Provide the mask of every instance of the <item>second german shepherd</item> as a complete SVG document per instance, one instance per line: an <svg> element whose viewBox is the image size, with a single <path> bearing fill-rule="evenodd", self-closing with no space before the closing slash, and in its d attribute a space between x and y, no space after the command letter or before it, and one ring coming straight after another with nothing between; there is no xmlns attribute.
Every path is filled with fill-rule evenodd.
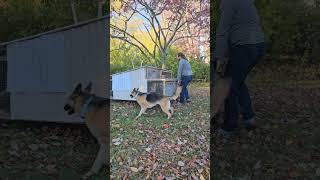
<svg viewBox="0 0 320 180"><path fill-rule="evenodd" d="M84 179L94 174L98 173L101 168L104 164L108 164L108 158L109 151L108 146L109 142L108 129L108 124L107 119L109 115L108 113L109 103L107 98L98 97L91 93L92 82L87 86L83 91L81 83L78 84L70 96L68 97L67 102L64 107L64 110L68 112L69 115L77 113L84 119L86 124L88 128L92 134L97 140L100 145L100 148L95 160L91 168L91 170L84 175Z"/></svg>
<svg viewBox="0 0 320 180"><path fill-rule="evenodd" d="M163 112L164 112L168 115L168 119L172 117L173 113L173 109L171 106L171 100L176 100L179 96L182 90L182 86L177 86L177 87L176 91L174 95L170 97L168 96L163 96L156 93L143 93L139 91L139 87L138 89L134 88L131 93L130 96L131 98L135 98L140 106L141 108L139 115L135 118L135 120L139 118L148 108L151 108L157 105L160 105L161 108Z"/></svg>

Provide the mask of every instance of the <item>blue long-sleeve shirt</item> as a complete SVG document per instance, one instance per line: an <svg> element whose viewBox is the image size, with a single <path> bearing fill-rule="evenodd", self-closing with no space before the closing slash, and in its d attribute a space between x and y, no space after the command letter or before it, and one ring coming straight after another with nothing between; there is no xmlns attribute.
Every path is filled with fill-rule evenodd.
<svg viewBox="0 0 320 180"><path fill-rule="evenodd" d="M259 17L255 6L252 0L221 0L220 5L220 20L217 28L216 35L216 47L214 56L217 58L225 57L230 47L237 45L254 44L260 43L264 42L264 34L262 29L260 23Z"/></svg>
<svg viewBox="0 0 320 180"><path fill-rule="evenodd" d="M179 64L177 76L177 80L180 81L181 81L181 77L183 76L187 76L192 75L191 65L190 64L188 60L182 59L179 62Z"/></svg>

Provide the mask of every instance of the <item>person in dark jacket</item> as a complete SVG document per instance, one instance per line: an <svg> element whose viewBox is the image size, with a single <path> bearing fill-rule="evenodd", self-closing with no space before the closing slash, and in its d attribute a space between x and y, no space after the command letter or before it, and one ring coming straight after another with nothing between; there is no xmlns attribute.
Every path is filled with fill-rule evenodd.
<svg viewBox="0 0 320 180"><path fill-rule="evenodd" d="M180 102L181 104L185 104L185 102L190 102L190 99L187 87L192 80L192 73L191 66L185 55L183 53L179 52L177 55L177 59L179 60L179 64L177 76L178 84L182 86L182 90L180 96Z"/></svg>
<svg viewBox="0 0 320 180"><path fill-rule="evenodd" d="M245 81L248 74L257 63L263 56L265 50L264 35L256 8L252 0L220 0L220 18L216 34L216 47L214 56L217 63L217 71L221 72L221 75L227 77L231 77L231 85L229 94L225 101L225 105L224 122L222 127L219 132L226 135L235 131L238 126L239 111L241 112L246 128L250 129L254 128L256 124L254 119L255 115L252 108L250 95L247 87Z"/></svg>

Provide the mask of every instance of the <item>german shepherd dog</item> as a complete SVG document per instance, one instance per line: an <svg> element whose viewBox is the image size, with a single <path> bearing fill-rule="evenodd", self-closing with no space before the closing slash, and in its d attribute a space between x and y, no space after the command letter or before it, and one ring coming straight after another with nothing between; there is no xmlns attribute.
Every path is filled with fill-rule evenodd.
<svg viewBox="0 0 320 180"><path fill-rule="evenodd" d="M131 98L135 98L140 106L141 108L139 115L135 118L135 120L139 118L142 114L145 114L145 111L149 108L151 108L157 105L160 105L161 108L163 112L164 112L168 115L168 119L170 119L172 117L173 113L173 109L171 106L171 100L176 100L179 96L182 90L182 86L177 86L177 87L176 91L174 95L170 97L168 96L163 96L156 93L143 93L139 91L139 87L138 89L134 88L131 93L130 96Z"/></svg>
<svg viewBox="0 0 320 180"><path fill-rule="evenodd" d="M95 160L90 171L87 172L82 178L87 178L94 174L98 173L102 166L109 164L107 161L107 155L109 154L107 146L109 141L107 130L107 126L108 110L109 106L108 99L100 97L98 97L91 93L92 82L87 86L83 91L81 83L78 84L72 93L68 98L66 103L63 109L68 112L69 115L76 113L80 114L85 121L85 123L89 130L92 134L97 140L100 146L100 148Z"/></svg>

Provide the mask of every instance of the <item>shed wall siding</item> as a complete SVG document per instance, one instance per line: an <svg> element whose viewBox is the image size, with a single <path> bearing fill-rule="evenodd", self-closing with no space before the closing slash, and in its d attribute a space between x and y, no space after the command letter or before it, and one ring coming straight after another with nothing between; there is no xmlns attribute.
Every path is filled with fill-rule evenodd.
<svg viewBox="0 0 320 180"><path fill-rule="evenodd" d="M107 19L94 22L87 25L48 35L44 35L31 40L22 41L8 45L8 60L9 65L8 70L8 84L10 87L9 91L12 92L10 97L11 105L11 119L62 122L84 122L81 118L70 116L65 112L63 108L66 98L77 83L81 82L85 86L90 80L93 84L93 93L99 96L107 97L107 86L106 82L107 76L108 47L107 40Z"/></svg>
<svg viewBox="0 0 320 180"><path fill-rule="evenodd" d="M83 122L82 118L69 116L66 113L63 108L65 104L65 93L45 93L41 94L37 93L36 94L28 93L29 94L23 93L12 93L11 96L11 119L16 120L32 120L37 121L60 122Z"/></svg>
<svg viewBox="0 0 320 180"><path fill-rule="evenodd" d="M97 96L107 97L107 85L106 81L107 77L107 46L106 21L100 21L75 29L70 30L65 32L65 57L67 80L68 84L66 92L71 92L76 85L81 82L85 85L90 81L93 83L93 91Z"/></svg>
<svg viewBox="0 0 320 180"><path fill-rule="evenodd" d="M118 100L135 100L130 97L131 90L132 91L134 87L135 88L139 88L139 91L143 92L147 92L147 90L146 69L144 68L140 68L142 69L138 69L117 74L112 76L112 83L113 99Z"/></svg>
<svg viewBox="0 0 320 180"><path fill-rule="evenodd" d="M64 61L64 38L62 33L56 33L58 34L46 35L39 38L21 42L16 43L8 45L8 91L13 92L65 92L65 86Z"/></svg>

